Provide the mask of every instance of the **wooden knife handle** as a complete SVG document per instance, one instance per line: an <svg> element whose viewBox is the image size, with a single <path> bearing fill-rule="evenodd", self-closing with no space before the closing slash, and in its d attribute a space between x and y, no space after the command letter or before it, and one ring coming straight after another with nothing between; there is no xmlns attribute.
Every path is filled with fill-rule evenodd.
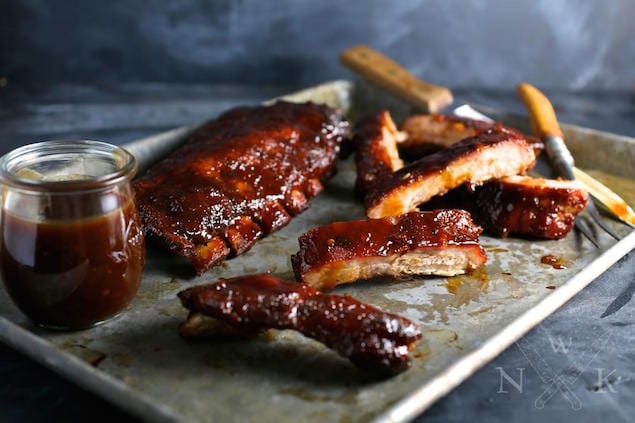
<svg viewBox="0 0 635 423"><path fill-rule="evenodd" d="M447 88L422 81L394 61L367 46L359 45L344 51L340 57L342 63L371 82L383 87L392 93L429 113L435 113L448 106L453 102L452 92Z"/></svg>
<svg viewBox="0 0 635 423"><path fill-rule="evenodd" d="M533 133L537 136L542 138L546 136L555 136L563 140L563 134L558 123L555 111L551 103L548 99L542 92L532 85L527 83L520 83L517 87L517 94L528 109Z"/></svg>

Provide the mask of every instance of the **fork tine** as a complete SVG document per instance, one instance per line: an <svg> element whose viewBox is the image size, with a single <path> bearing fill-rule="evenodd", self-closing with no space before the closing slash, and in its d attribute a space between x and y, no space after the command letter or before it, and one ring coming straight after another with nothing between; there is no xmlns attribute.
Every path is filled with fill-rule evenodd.
<svg viewBox="0 0 635 423"><path fill-rule="evenodd" d="M575 220L575 226L596 248L600 248L599 242L595 237L590 227L586 221L582 219L582 215L579 215Z"/></svg>
<svg viewBox="0 0 635 423"><path fill-rule="evenodd" d="M597 225L601 227L605 232L618 241L622 239L610 229L603 220L598 211L593 201L592 201L587 204L586 209Z"/></svg>

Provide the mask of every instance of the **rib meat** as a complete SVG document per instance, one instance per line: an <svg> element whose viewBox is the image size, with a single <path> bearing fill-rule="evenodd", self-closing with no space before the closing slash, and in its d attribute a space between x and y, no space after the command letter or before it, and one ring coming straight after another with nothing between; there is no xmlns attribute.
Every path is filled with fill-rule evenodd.
<svg viewBox="0 0 635 423"><path fill-rule="evenodd" d="M473 137L464 140L436 153L424 157L402 168L373 186L366 198L366 212L369 217L374 218L402 214L416 210L417 206L437 195L441 195L467 182L478 185L490 180L523 173L532 168L535 162L534 150L523 135L509 128L490 128Z"/></svg>
<svg viewBox="0 0 635 423"><path fill-rule="evenodd" d="M192 287L179 293L182 304L193 313L181 328L181 334L186 337L218 334L225 335L233 330L239 334L254 334L270 328L295 330L328 346L361 367L382 372L399 372L407 369L410 365L409 353L421 337L421 333L415 323L398 315L384 312L375 307L361 302L349 296L323 294L308 285L280 279L269 274L259 274L226 279L221 279L216 283Z"/></svg>
<svg viewBox="0 0 635 423"><path fill-rule="evenodd" d="M299 104L279 102L270 106L243 107L232 110L207 123L193 134L186 143L167 158L154 166L134 184L137 202L146 233L162 242L174 252L187 257L199 274L229 256L239 255L248 249L260 238L283 227L292 217L308 207L310 199L323 190L323 182L332 175L340 143L347 134L348 124L339 113L327 107L310 103Z"/></svg>
<svg viewBox="0 0 635 423"><path fill-rule="evenodd" d="M326 290L341 284L380 275L402 276L407 275L432 275L451 276L465 273L479 267L486 262L486 254L477 241L482 229L474 224L468 212L461 210L437 210L426 212L411 212L400 216L345 222L335 222L309 231L299 237L300 251L291 258L297 280L307 283L317 289Z"/></svg>
<svg viewBox="0 0 635 423"><path fill-rule="evenodd" d="M413 115L406 118L402 124L401 129L405 135L402 142L398 144L400 154L408 160L415 160L427 155L449 147L466 138L475 136L482 132L493 128L499 130L513 130L498 122L488 122L455 116L434 114L430 115ZM523 135L534 148L537 156L544 146L540 140L531 136Z"/></svg>
<svg viewBox="0 0 635 423"><path fill-rule="evenodd" d="M355 126L353 134L353 144L356 148L355 155L357 174L355 188L358 195L363 196L375 182L385 177L404 166L399 156L397 145L400 135L388 111L384 110L371 117L361 121Z"/></svg>
<svg viewBox="0 0 635 423"><path fill-rule="evenodd" d="M399 144L399 150L402 155L410 159L417 159L423 156L440 150L448 147L466 138L474 136L481 132L494 126L494 124L482 121L451 116L435 114L429 115L413 115L406 118L403 122L401 128L407 135L404 141Z"/></svg>
<svg viewBox="0 0 635 423"><path fill-rule="evenodd" d="M511 234L521 234L539 238L558 239L565 237L573 227L575 218L587 206L588 194L579 184L573 181L544 179L525 176L512 176L471 189L468 185L458 188L441 197L437 197L424 205L426 209L441 207L455 207L468 210L476 222L484 228L486 232L499 237L506 237Z"/></svg>

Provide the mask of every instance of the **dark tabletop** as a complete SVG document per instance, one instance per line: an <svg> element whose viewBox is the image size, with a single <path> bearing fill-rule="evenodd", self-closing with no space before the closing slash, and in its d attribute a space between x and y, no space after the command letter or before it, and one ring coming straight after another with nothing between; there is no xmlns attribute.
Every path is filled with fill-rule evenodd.
<svg viewBox="0 0 635 423"><path fill-rule="evenodd" d="M533 422L575 420L579 422L614 421L631 421L635 411L635 308L631 300L635 291L635 253L631 252L524 338L543 358L556 374L580 376L552 396L544 395L547 388L518 345L512 346L426 412L419 421L470 421ZM43 90L20 90L7 86L0 89L0 152L4 153L21 144L48 139L94 139L115 143L122 143L188 123L199 122L237 104L249 104L287 92L289 87L211 86L154 84L111 86L60 85ZM125 421L134 419L111 405L74 385L8 347L0 346L0 421L45 421L56 420ZM561 121L635 137L635 102L632 95L612 93L569 93L547 92L555 105ZM513 92L455 91L457 97L515 112L524 111ZM590 343L599 338L606 339L601 349L589 351Z"/></svg>

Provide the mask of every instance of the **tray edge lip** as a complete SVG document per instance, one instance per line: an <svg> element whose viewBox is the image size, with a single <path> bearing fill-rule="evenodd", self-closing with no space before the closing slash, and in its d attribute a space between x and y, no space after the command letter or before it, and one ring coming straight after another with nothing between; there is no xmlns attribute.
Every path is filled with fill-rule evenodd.
<svg viewBox="0 0 635 423"><path fill-rule="evenodd" d="M0 315L0 341L22 353L26 356L106 401L116 405L144 421L163 422L174 422L179 421L179 417L171 407L155 403L151 398L140 392L134 391L129 385L104 371L100 370L70 353L65 352L57 348L49 341L41 337L4 317ZM129 397L134 397L136 401L129 401Z"/></svg>

